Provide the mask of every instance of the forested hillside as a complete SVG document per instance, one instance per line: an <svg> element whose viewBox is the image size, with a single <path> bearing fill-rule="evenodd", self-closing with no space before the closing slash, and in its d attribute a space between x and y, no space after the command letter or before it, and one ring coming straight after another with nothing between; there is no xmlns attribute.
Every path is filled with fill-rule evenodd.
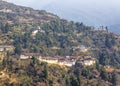
<svg viewBox="0 0 120 86"><path fill-rule="evenodd" d="M5 81L7 79L3 80L4 82L0 85L19 85L28 86L32 85L45 86L84 86L88 85L92 86L93 85L98 86L98 84L102 81L104 82L99 86L106 86L106 84L110 86L116 84L116 75L116 71L110 73L106 72L104 66L109 65L113 67L115 69L119 69L120 67L120 36L116 34L112 33L108 31L108 27L102 27L101 29L97 29L93 27L87 26L82 23L75 22L71 21L68 21L64 19L61 19L57 16L47 12L43 11L34 10L30 8L18 6L6 2L0 1L0 45L10 45L14 46L15 49L13 53L8 52L4 55L4 59L2 63L1 61L1 71L4 69L7 78L9 82ZM66 67L64 68L58 65L52 65L52 66L48 64L43 62L39 62L36 58L37 57L33 57L27 61L28 60L20 60L20 55L24 53L40 53L38 54L44 57L47 56L55 57L53 56L60 56L64 57L68 56L72 56L79 59L86 57L84 56L89 56L96 59L97 63L91 67L86 67L82 68L78 66L77 62L73 67L70 68ZM83 52L82 46L88 50ZM16 79L13 81L11 81L11 77L12 78ZM97 83L92 83L95 81Z"/></svg>

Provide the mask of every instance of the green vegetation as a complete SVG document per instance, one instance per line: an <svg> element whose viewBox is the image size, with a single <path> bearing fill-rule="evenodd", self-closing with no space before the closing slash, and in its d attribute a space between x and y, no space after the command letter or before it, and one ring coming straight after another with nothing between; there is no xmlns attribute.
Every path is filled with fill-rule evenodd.
<svg viewBox="0 0 120 86"><path fill-rule="evenodd" d="M32 59L22 60L17 60L17 58L12 56L8 59L4 59L2 63L1 65L0 63L0 72L4 73L4 75L0 75L0 85L4 85L11 86L11 85L16 86L20 85L24 86L28 85L27 86L35 85L36 86L42 85L43 86L61 86L59 85L66 86L85 86L87 85L94 86L92 85L97 86L98 83L102 83L101 84L100 86L105 85L109 85L111 84L116 85L117 83L117 77L115 77L119 74L117 72L113 72L109 73L104 70L102 69L104 68L100 68L100 76L99 74L99 70L98 70L94 67L88 67L82 68L78 66L76 66L69 68L62 66L49 64L42 62L38 61L35 57L30 58ZM108 83L105 82L108 81ZM101 76L101 80L100 78ZM7 83L6 81L7 79Z"/></svg>
<svg viewBox="0 0 120 86"><path fill-rule="evenodd" d="M30 8L29 8L18 6L1 1L0 4L0 10L4 9L5 8L11 10L10 12L0 12L0 45L13 45L15 48L14 53L8 52L6 52L2 53L4 57L3 61L0 64L0 85L5 86L94 86L117 85L118 80L117 79L117 75L119 75L118 71L114 71L110 72L105 70L104 66L109 65L113 67L117 70L120 66L120 36L113 33L109 32L107 27L104 29L98 30L92 27L84 25L83 23L76 23L72 21L68 21L63 19L60 19L59 17L47 12L43 11L37 11ZM70 68L65 67L57 65L52 65L42 62L40 62L37 58L33 56L31 59L23 60L19 58L22 53L38 53L42 56L63 56L61 57L70 56L74 56L80 59L85 57L89 57L96 58L97 61L95 65L86 67L82 67L76 64L76 65ZM82 46L84 46L87 50L88 51L84 50ZM34 33L36 35L31 35Z"/></svg>

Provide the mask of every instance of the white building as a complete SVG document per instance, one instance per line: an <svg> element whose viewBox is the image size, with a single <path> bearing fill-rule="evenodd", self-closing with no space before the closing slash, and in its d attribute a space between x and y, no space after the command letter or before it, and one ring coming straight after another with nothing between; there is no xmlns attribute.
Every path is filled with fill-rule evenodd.
<svg viewBox="0 0 120 86"><path fill-rule="evenodd" d="M38 30L34 30L32 33L32 36L35 36L38 32Z"/></svg>
<svg viewBox="0 0 120 86"><path fill-rule="evenodd" d="M5 51L3 50L8 51L13 51L14 49L14 47L9 45L0 45L0 51Z"/></svg>
<svg viewBox="0 0 120 86"><path fill-rule="evenodd" d="M96 63L95 59L93 58L86 58L80 61L80 63L84 66L90 66Z"/></svg>
<svg viewBox="0 0 120 86"><path fill-rule="evenodd" d="M57 64L60 65L70 67L74 65L75 65L77 59L73 58L61 58L47 57L43 57L45 58L39 57L39 60L45 62L53 64Z"/></svg>
<svg viewBox="0 0 120 86"><path fill-rule="evenodd" d="M32 58L34 56L38 58L40 56L39 53L22 53L24 54L20 55L20 59L24 59L22 60Z"/></svg>
<svg viewBox="0 0 120 86"><path fill-rule="evenodd" d="M28 59L30 57L25 55L20 55L20 59Z"/></svg>
<svg viewBox="0 0 120 86"><path fill-rule="evenodd" d="M45 62L53 64L57 64L58 63L58 59L50 57L41 58L43 57L39 58L39 60Z"/></svg>

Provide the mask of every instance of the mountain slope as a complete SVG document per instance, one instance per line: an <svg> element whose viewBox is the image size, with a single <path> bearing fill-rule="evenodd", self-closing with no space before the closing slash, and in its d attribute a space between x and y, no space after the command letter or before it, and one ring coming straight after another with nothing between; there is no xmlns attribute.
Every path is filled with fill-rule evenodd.
<svg viewBox="0 0 120 86"><path fill-rule="evenodd" d="M14 5L13 4L2 1L0 3L0 7L1 31L3 35L6 33L10 34L9 35L7 39L9 39L14 40L9 43L7 40L6 42L2 41L3 43L7 44L7 43L16 45L16 43L20 44L23 49L25 48L26 49L29 51L36 52L40 53L44 55L57 55L55 54L64 55L76 55L74 54L78 51L72 51L72 48L75 47L83 45L87 47L91 47L92 50L93 46L96 50L97 48L100 50L105 49L105 52L108 52L108 56L104 58L107 58L108 60L109 55L113 55L115 53L117 54L115 58L114 64L120 64L119 53L118 53L120 49L119 43L120 39L118 35L111 33L107 30L102 30L105 28L100 29L100 31L88 26L84 25L83 23L79 23L69 22L66 20L60 19L59 17L52 14L44 11L40 11L34 10L30 8L23 7ZM35 29L36 31L38 26L39 26L43 29L37 33L34 38L30 36L33 33ZM61 49L54 52L52 52L52 47L58 47ZM100 53L94 58L100 58L100 55L98 55L102 53L98 51L97 53ZM111 49L112 50L117 52L114 52L110 53ZM7 30L6 28L7 26ZM42 30L42 34L41 32Z"/></svg>
<svg viewBox="0 0 120 86"><path fill-rule="evenodd" d="M26 23L35 22L37 23L43 21L47 21L52 20L58 18L58 17L52 14L48 13L44 11L40 11L34 10L31 8L19 6L17 6L13 4L4 2L5 1L0 1L0 10L1 16L0 17L2 18L0 18L2 22L2 19L4 19L4 21L8 21L12 23L17 22L21 23L25 23L26 21Z"/></svg>
<svg viewBox="0 0 120 86"><path fill-rule="evenodd" d="M80 0L81 1L77 0L73 0L75 1L71 0L72 1L67 0L66 1L60 0L54 1L56 0L42 1L26 1L22 0L24 1L20 1L18 2L17 0L11 1L13 0L9 0L9 2L13 2L19 4L19 5L23 5L31 7L37 9L43 9L47 10L47 11L58 15L62 18L64 18L70 20L81 22L82 22L90 26L108 26L110 30L111 31L116 33L116 29L117 31L118 35L120 32L120 28L116 26L116 28L117 29L111 27L111 25L115 25L119 23L117 22L120 22L120 20L119 16L120 12L118 8L119 8L119 3L120 5L119 1L115 1L114 3L114 0L109 1L105 1L101 0L100 1L92 0L89 1L85 0L84 1ZM69 4L64 4L67 3ZM25 3L22 3L23 2ZM73 5L74 4L76 5Z"/></svg>
<svg viewBox="0 0 120 86"><path fill-rule="evenodd" d="M49 86L53 85L58 86L81 86L79 85L86 86L88 85L93 86L93 85L98 86L99 83L99 85L104 86L108 85L108 86L117 84L116 83L116 78L113 76L116 76L116 73L119 74L119 72L118 68L120 68L120 36L116 34L110 32L107 28L102 27L102 28L97 30L95 27L91 27L87 26L82 23L76 22L76 23L72 21L70 22L66 20L62 19L61 19L53 14L42 11L32 9L15 5L5 2L1 2L0 5L0 22L0 45L10 45L14 46L14 52L8 52L10 51L4 52L7 50L3 48L3 54L1 51L0 53L2 53L4 57L3 61L0 64L0 78L1 76L0 81L0 85L5 85L9 86L14 85L20 86L18 85L29 86L33 85L38 86ZM48 64L44 62L39 61L38 59L39 55L44 58L50 57L54 60L54 57L62 58L61 60L68 57L73 57L77 59L77 61L75 65L71 67L62 66L53 64ZM88 57L96 59L96 64L86 67L82 67L78 64L80 59L88 58ZM106 72L104 67L106 67L106 65L109 69L109 67L113 67L114 69L118 71ZM21 59L21 55L24 55L29 54L27 55L31 58L25 59Z"/></svg>

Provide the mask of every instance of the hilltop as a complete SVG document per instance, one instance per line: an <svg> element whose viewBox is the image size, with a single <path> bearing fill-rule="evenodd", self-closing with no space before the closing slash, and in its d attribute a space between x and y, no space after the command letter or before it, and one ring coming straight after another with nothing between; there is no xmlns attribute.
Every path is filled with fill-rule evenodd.
<svg viewBox="0 0 120 86"><path fill-rule="evenodd" d="M1 22L3 20L10 23L20 23L18 24L23 23L40 23L40 22L53 20L58 18L59 17L50 13L47 13L47 12L43 10L41 11L32 9L32 8L27 7L17 6L11 3L8 3L4 1L0 1L0 9L1 17L0 15Z"/></svg>

